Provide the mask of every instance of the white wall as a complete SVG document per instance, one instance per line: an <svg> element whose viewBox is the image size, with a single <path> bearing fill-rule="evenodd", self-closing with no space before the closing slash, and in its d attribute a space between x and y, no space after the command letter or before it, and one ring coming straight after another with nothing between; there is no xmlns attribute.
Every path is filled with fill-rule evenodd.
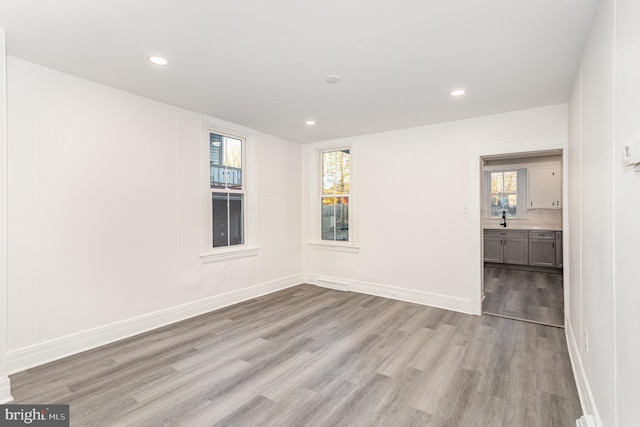
<svg viewBox="0 0 640 427"><path fill-rule="evenodd" d="M640 269L637 258L640 253L640 175L622 163L623 147L627 139L640 137L638 118L640 114L640 82L637 77L640 60L638 17L640 13L640 4L634 0L602 0L599 5L574 88L571 104L571 163L570 182L581 190L579 196L572 197L572 207L580 212L572 226L571 235L572 259L581 259L578 270L571 277L571 307L576 307L570 321L569 337L585 407L595 414L602 426L637 426L637 396L640 389L640 369L638 365L640 350L637 310L640 303L638 280ZM588 333L589 349L585 349L585 333Z"/></svg>
<svg viewBox="0 0 640 427"><path fill-rule="evenodd" d="M317 248L312 245L305 245L305 272L312 278L322 277L345 280L354 288L386 296L398 291L397 297L472 313L473 291L479 294L480 284L471 271L480 261L479 251L476 259L470 259L469 236L480 232L480 220L472 231L469 219L470 199L479 198L479 187L472 189L469 165L470 155L485 147L518 145L523 142L567 136L567 105L549 107L358 137L306 146L305 167L306 181L310 180L312 151L325 144L353 143L354 163L357 171L353 188L357 197L358 253L346 253ZM305 243L313 240L311 210L305 212ZM312 197L317 197L312 188L305 186L305 206L309 206ZM479 175L474 181L479 184Z"/></svg>
<svg viewBox="0 0 640 427"><path fill-rule="evenodd" d="M631 138L640 138L640 82L638 72L640 68L640 28L637 21L640 16L640 3L636 0L616 0L616 24L615 95L614 148L613 152L614 178L614 259L615 283L614 294L615 302L616 388L617 422L620 427L638 425L638 394L640 390L640 340L638 312L640 305L640 174L621 164L624 143Z"/></svg>
<svg viewBox="0 0 640 427"><path fill-rule="evenodd" d="M8 63L9 159L9 289L8 358L11 372L53 358L223 305L300 282L302 270L301 239L301 145L259 133L256 146L257 195L259 223L257 256L207 264L202 263L204 219L204 120L200 115L9 57ZM287 262L273 262L284 255Z"/></svg>
<svg viewBox="0 0 640 427"><path fill-rule="evenodd" d="M262 249L257 261L257 272L261 281L269 281L298 274L302 272L302 220L303 216L302 193L302 146L267 134L259 133L257 152L259 179L258 205L259 209L258 222L259 242L268 242L268 247L260 243Z"/></svg>
<svg viewBox="0 0 640 427"><path fill-rule="evenodd" d="M4 403L12 400L10 389L10 382L7 375L6 362L7 328L7 296L8 291L7 256L7 230L7 211L7 155L8 151L7 142L6 103L6 68L5 33L4 29L0 28L0 403Z"/></svg>

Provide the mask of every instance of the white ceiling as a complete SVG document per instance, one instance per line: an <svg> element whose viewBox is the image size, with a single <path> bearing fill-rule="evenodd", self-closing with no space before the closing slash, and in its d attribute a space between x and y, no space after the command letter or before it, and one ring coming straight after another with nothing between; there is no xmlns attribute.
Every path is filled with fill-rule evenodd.
<svg viewBox="0 0 640 427"><path fill-rule="evenodd" d="M597 0L142 0L0 0L0 27L6 29L8 54L156 100L234 122L301 143L372 133L567 102L581 52ZM171 59L168 68L153 66L144 59L151 54L159 54ZM448 96L451 88L466 87L469 93L460 99ZM323 79L332 73L342 77L341 83L330 85ZM314 118L318 123L311 128L303 122Z"/></svg>

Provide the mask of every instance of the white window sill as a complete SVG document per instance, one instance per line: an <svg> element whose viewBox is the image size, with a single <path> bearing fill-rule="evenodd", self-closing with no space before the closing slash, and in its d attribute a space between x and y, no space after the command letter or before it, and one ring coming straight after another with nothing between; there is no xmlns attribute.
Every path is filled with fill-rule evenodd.
<svg viewBox="0 0 640 427"><path fill-rule="evenodd" d="M309 242L310 247L315 249L328 250L339 252L352 253L358 253L359 247L351 245L325 242L319 242L315 241L313 242Z"/></svg>
<svg viewBox="0 0 640 427"><path fill-rule="evenodd" d="M259 249L258 247L243 247L239 248L232 248L230 249L226 248L222 250L209 252L201 255L200 256L203 264L211 263L235 259L257 256Z"/></svg>

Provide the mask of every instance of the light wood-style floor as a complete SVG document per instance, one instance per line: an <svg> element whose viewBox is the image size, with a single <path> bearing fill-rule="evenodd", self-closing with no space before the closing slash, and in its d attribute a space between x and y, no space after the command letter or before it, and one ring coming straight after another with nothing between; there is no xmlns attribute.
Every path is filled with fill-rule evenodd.
<svg viewBox="0 0 640 427"><path fill-rule="evenodd" d="M485 298L483 302L483 313L491 314L529 321L559 327L564 327L564 309L563 276L560 271L556 272L528 271L516 269L484 267L484 288Z"/></svg>
<svg viewBox="0 0 640 427"><path fill-rule="evenodd" d="M331 290L308 285L300 285L10 376L15 403L70 403L72 426L213 426L546 426L573 426L581 411L562 329L490 316L474 316L377 297Z"/></svg>

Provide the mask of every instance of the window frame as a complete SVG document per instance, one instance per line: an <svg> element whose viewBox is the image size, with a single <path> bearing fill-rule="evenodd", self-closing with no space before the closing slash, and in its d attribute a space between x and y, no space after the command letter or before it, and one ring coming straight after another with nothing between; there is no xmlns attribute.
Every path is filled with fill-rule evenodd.
<svg viewBox="0 0 640 427"><path fill-rule="evenodd" d="M488 200L486 201L487 205L487 214L486 218L491 219L501 219L503 214L496 215L492 215L491 210L491 200L493 195L498 195L498 197L511 195L516 196L516 215L511 215L507 214L507 218L520 218L523 216L521 210L523 206L527 206L520 201L522 200L518 200L520 197L518 189L518 169L503 169L489 170L489 179L487 183L489 189L487 192ZM495 173L501 173L503 177L503 183L504 181L504 174L508 172L514 172L516 175L516 191L504 191L496 193L491 193L491 187L492 175Z"/></svg>
<svg viewBox="0 0 640 427"><path fill-rule="evenodd" d="M229 166L225 164L226 156L224 143L221 144L219 152L222 157L222 163L225 173L225 187L221 188L213 187L209 186L210 194L210 204L215 194L220 195L226 198L226 205L227 227L226 236L227 244L222 246L215 246L215 238L212 231L212 241L213 239L212 249L244 245L246 225L245 222L244 208L246 199L246 187L244 183L243 171L245 163L245 155L246 143L245 139L227 133L223 134L209 129L209 139L211 139L211 135L217 135L227 139L231 139L236 141L240 141L241 158L240 159L240 169L241 181L240 188L234 188L229 186ZM231 208L230 203L232 195L239 195L241 199L241 211L242 219L240 227L241 239L242 243L236 244L232 244L232 234L231 236L232 221ZM212 208L212 224L213 222L213 206ZM209 161L211 172L211 157ZM211 146L209 151L211 153Z"/></svg>
<svg viewBox="0 0 640 427"><path fill-rule="evenodd" d="M322 212L324 208L323 199L342 199L346 198L348 201L346 205L348 222L350 220L349 216L350 210L351 178L351 151L347 148L343 149L331 149L323 150L319 153L320 183L319 196L320 200L319 203L321 211ZM325 168L324 157L326 153L333 153L343 152L348 151L349 161L349 193L331 193L325 194L324 190ZM349 232L346 240L337 240L338 235L337 226L336 208L339 203L335 203L331 205L334 207L334 222L333 233L334 239L330 240L323 237L322 228L323 215L321 212L320 241L324 242L335 243L339 242L346 243L350 242L351 236L349 222Z"/></svg>
<svg viewBox="0 0 640 427"><path fill-rule="evenodd" d="M344 142L316 143L308 145L308 162L310 175L309 186L309 202L310 227L308 231L308 244L313 248L344 252L357 253L359 249L357 242L357 160L356 143ZM323 153L342 150L349 150L350 174L350 191L348 195L326 195L322 193L322 157ZM348 241L330 240L322 240L322 215L321 202L323 197L348 197L349 221L349 232Z"/></svg>
<svg viewBox="0 0 640 427"><path fill-rule="evenodd" d="M255 146L256 134L255 130L217 119L206 117L204 121L203 138L203 192L203 237L202 242L203 250L200 256L203 264L239 258L256 256L259 250L257 243L257 192L255 168ZM242 190L228 188L220 189L213 189L210 185L210 137L211 133L242 140ZM243 194L242 206L243 214L243 243L231 246L213 247L213 217L212 196L214 192L222 194Z"/></svg>

